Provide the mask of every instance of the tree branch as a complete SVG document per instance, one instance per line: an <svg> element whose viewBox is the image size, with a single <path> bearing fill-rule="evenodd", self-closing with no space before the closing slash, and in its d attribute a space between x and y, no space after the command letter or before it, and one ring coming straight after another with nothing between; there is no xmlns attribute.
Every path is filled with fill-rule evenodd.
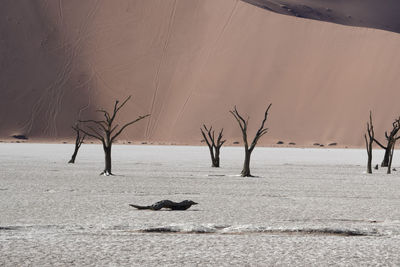
<svg viewBox="0 0 400 267"><path fill-rule="evenodd" d="M212 144L212 147L216 147L215 142L214 130L213 132L212 129L212 125L208 131L208 135ZM212 130L212 134L211 132Z"/></svg>
<svg viewBox="0 0 400 267"><path fill-rule="evenodd" d="M240 117L242 116L238 113L236 106L234 106L234 110L229 112L235 117L236 121L237 120L242 131L245 131L247 127L247 121L242 118L244 117Z"/></svg>
<svg viewBox="0 0 400 267"><path fill-rule="evenodd" d="M128 101L130 100L131 96L128 96L121 105L118 106L119 102L119 100L116 100L115 103L112 117L110 119L111 124L114 120L116 115L119 111L127 102Z"/></svg>
<svg viewBox="0 0 400 267"><path fill-rule="evenodd" d="M375 138L373 138L373 141L377 144L379 144L377 145L381 147L381 148L386 150L388 148L384 146Z"/></svg>
<svg viewBox="0 0 400 267"><path fill-rule="evenodd" d="M140 116L135 120L128 123L121 127L121 129L112 137L111 138L111 142L112 142L121 134L124 129L130 125L139 121L149 116L150 116L150 114L146 114L148 115Z"/></svg>
<svg viewBox="0 0 400 267"><path fill-rule="evenodd" d="M87 126L87 128L91 130L94 134L98 136L98 139L104 139L104 137L100 134L102 133L100 133L95 129L91 126Z"/></svg>
<svg viewBox="0 0 400 267"><path fill-rule="evenodd" d="M80 128L81 131L88 136L95 138L103 142L104 142L104 138L100 136L98 136L89 132L85 130ZM90 129L89 126L88 128Z"/></svg>
<svg viewBox="0 0 400 267"><path fill-rule="evenodd" d="M202 134L204 139L205 140L207 144L210 149L212 148L212 146L208 140L206 135L202 128L200 128ZM207 129L205 125L202 126L206 129L207 132Z"/></svg>
<svg viewBox="0 0 400 267"><path fill-rule="evenodd" d="M269 109L271 108L272 104L272 102L267 108L265 112L263 121L262 121L261 125L256 134L250 147L250 151L252 151L255 147L259 139L268 132L268 128L265 128L264 130L265 122L267 121Z"/></svg>
<svg viewBox="0 0 400 267"><path fill-rule="evenodd" d="M127 97L125 101L124 99L124 101L116 110L116 114L125 104L127 104L125 103L131 99L131 95Z"/></svg>
<svg viewBox="0 0 400 267"><path fill-rule="evenodd" d="M110 131L110 134L112 134L119 125L117 123L117 125L113 127Z"/></svg>
<svg viewBox="0 0 400 267"><path fill-rule="evenodd" d="M96 112L99 112L103 113L106 119L107 123L111 122L110 121L110 117L109 113L105 110L101 110L103 109L99 110L96 110Z"/></svg>
<svg viewBox="0 0 400 267"><path fill-rule="evenodd" d="M105 125L107 125L107 122L105 121L88 120L87 120L79 120L79 122L84 123L94 123L98 125L105 131L106 131L106 129Z"/></svg>
<svg viewBox="0 0 400 267"><path fill-rule="evenodd" d="M80 148L82 144L83 143L85 138L86 138L86 134L84 134L82 138L79 139L78 148Z"/></svg>
<svg viewBox="0 0 400 267"><path fill-rule="evenodd" d="M224 131L223 127L219 133L217 141L217 147L220 148L226 141L227 140L222 140L223 134L223 129Z"/></svg>

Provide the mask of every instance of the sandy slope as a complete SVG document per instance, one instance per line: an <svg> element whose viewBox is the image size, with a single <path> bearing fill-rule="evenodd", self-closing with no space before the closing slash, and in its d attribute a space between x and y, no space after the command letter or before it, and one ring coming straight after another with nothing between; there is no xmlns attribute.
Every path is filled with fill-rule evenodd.
<svg viewBox="0 0 400 267"><path fill-rule="evenodd" d="M280 140L305 145L334 142L345 145L362 145L361 134L370 109L375 110L376 130L380 135L400 111L397 101L399 97L400 36L396 33L364 28L356 28L280 15L240 1L230 0L164 0L72 1L8 1L1 2L0 15L0 136L5 137L18 133L35 138L65 138L73 134L69 127L76 119L90 117L92 111L99 107L111 107L113 99L133 95L135 100L128 104L121 117L122 122L140 114L151 113L151 119L141 122L122 135L120 139L200 144L199 126L203 123L211 123L216 127L223 127L230 142L241 139L238 128L228 111L236 103L240 111L250 116L250 129L256 127L267 104L273 103L269 125L270 133L263 141L265 145Z"/></svg>

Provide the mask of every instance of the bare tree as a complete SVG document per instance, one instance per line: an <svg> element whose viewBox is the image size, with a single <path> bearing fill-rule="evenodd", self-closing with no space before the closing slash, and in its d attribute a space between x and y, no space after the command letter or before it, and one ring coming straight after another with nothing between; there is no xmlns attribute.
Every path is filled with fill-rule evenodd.
<svg viewBox="0 0 400 267"><path fill-rule="evenodd" d="M364 134L365 142L366 142L366 146L368 157L367 169L367 173L372 173L372 147L374 140L374 131L372 119L372 113L370 110L370 115L369 122L367 122L367 129L368 137L367 139L367 134Z"/></svg>
<svg viewBox="0 0 400 267"><path fill-rule="evenodd" d="M388 167L387 174L391 174L391 170L393 155L395 147L395 144L397 139L396 138L391 149L390 155L389 158L389 162Z"/></svg>
<svg viewBox="0 0 400 267"><path fill-rule="evenodd" d="M71 158L69 162L67 163L75 163L75 160L80 147L81 147L82 143L83 143L86 136L86 134L81 135L81 131L79 128L78 124L74 125L76 126L72 126L72 128L75 132L76 133L75 148Z"/></svg>
<svg viewBox="0 0 400 267"><path fill-rule="evenodd" d="M223 130L222 128L218 135L217 140L215 140L215 132L212 128L212 125L209 129L204 124L202 129L201 127L200 129L204 139L208 146L210 151L211 159L212 163L212 167L219 167L220 165L220 149L222 146L226 141L227 140L222 140L223 134Z"/></svg>
<svg viewBox="0 0 400 267"><path fill-rule="evenodd" d="M381 167L388 167L392 148L395 144L395 143L400 137L400 135L398 138L397 133L399 132L400 128L400 118L398 118L392 123L392 127L393 127L389 135L387 131L385 133L385 137L387 141L387 145L385 146L380 143L375 137L374 139L375 143L385 150L385 153L384 158L381 164Z"/></svg>
<svg viewBox="0 0 400 267"><path fill-rule="evenodd" d="M112 169L111 152L112 144L121 133L129 126L151 115L149 114L140 116L136 119L132 121L125 124L120 128L118 124L114 125L114 121L117 114L120 110L132 96L130 96L121 103L117 100L115 102L113 111L110 113L103 109L96 111L103 113L105 120L80 120L79 122L85 123L86 125L85 129L79 129L84 133L89 136L97 139L101 141L105 155L105 166L104 170L101 174L107 175L112 175Z"/></svg>
<svg viewBox="0 0 400 267"><path fill-rule="evenodd" d="M259 129L258 129L254 138L250 146L249 146L247 138L247 129L249 117L248 117L246 121L239 113L235 105L234 109L229 112L232 114L237 121L239 125L242 132L243 142L244 142L245 154L245 158L243 168L241 174L242 177L252 177L251 173L250 172L250 163L251 153L252 153L260 138L268 132L268 128L265 128L265 124L267 120L269 110L272 104L270 104L267 108L264 115L264 118Z"/></svg>

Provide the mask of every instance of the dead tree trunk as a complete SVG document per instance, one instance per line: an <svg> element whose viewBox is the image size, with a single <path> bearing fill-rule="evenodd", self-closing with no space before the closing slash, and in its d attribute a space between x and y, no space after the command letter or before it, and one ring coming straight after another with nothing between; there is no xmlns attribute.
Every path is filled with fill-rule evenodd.
<svg viewBox="0 0 400 267"><path fill-rule="evenodd" d="M381 164L381 167L388 167L391 155L392 149L395 143L400 137L397 137L397 134L400 129L400 118L394 121L392 125L393 127L389 135L388 132L385 132L385 137L387 141L387 145L385 146L381 144L378 140L374 138L374 142L379 146L385 150L384 158Z"/></svg>
<svg viewBox="0 0 400 267"><path fill-rule="evenodd" d="M377 142L376 142L379 146L385 150L384 156L383 160L381 164L381 167L388 167L389 162L390 158L390 156L393 144L393 141L388 141L387 145L385 146L383 146Z"/></svg>
<svg viewBox="0 0 400 267"><path fill-rule="evenodd" d="M84 140L86 136L85 133L82 137L81 134L81 132L78 126L76 125L77 126L72 126L72 130L73 128L76 133L76 135L75 146L74 151L69 162L67 163L71 163L74 164L75 162L76 157L79 150L79 149L84 141Z"/></svg>
<svg viewBox="0 0 400 267"><path fill-rule="evenodd" d="M250 146L249 146L247 138L247 132L248 120L249 118L246 120L241 116L237 110L236 105L234 108L230 113L232 114L237 121L239 125L242 132L243 142L244 142L245 156L243 168L241 174L242 177L252 177L250 170L250 166L251 154L252 153L260 138L268 132L268 128L265 128L265 124L267 120L269 110L272 104L270 104L267 108L264 115L264 118L259 129L258 130Z"/></svg>
<svg viewBox="0 0 400 267"><path fill-rule="evenodd" d="M112 165L111 154L111 150L112 144L108 145L110 146L103 145L103 149L105 154L105 167L102 173L103 174L107 176L110 175L112 175Z"/></svg>
<svg viewBox="0 0 400 267"><path fill-rule="evenodd" d="M88 136L95 138L101 141L105 155L105 167L101 175L112 175L112 167L111 152L112 144L121 133L129 126L151 115L149 114L140 116L136 119L132 121L125 124L117 130L119 126L118 124L114 125L114 121L118 112L126 103L131 97L130 95L121 105L118 100L116 100L112 114L105 110L99 110L97 111L103 113L105 120L85 120L79 121L86 124L86 129L79 129Z"/></svg>
<svg viewBox="0 0 400 267"><path fill-rule="evenodd" d="M203 124L203 128L200 128L202 134L205 142L206 142L209 148L212 163L212 167L220 167L220 149L222 146L226 141L227 140L222 140L223 134L223 130L222 128L218 135L217 140L215 140L215 133L212 129L212 125L209 129L204 125Z"/></svg>
<svg viewBox="0 0 400 267"><path fill-rule="evenodd" d="M370 119L368 123L367 121L367 129L368 137L367 139L367 134L364 134L366 145L367 152L368 156L367 169L367 173L372 173L372 147L374 140L374 132L372 118L372 113L370 110Z"/></svg>
<svg viewBox="0 0 400 267"><path fill-rule="evenodd" d="M245 149L245 157L242 171L241 172L241 176L244 177L252 177L251 173L250 172L250 167L251 151L247 149Z"/></svg>
<svg viewBox="0 0 400 267"><path fill-rule="evenodd" d="M393 156L395 147L396 140L395 140L391 149L389 158L389 162L388 167L387 174L391 174L391 169Z"/></svg>

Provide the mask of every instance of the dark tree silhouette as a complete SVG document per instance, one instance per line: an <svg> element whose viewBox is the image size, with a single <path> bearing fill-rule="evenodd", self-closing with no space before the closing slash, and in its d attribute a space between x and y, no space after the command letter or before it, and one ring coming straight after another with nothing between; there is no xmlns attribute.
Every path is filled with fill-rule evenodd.
<svg viewBox="0 0 400 267"><path fill-rule="evenodd" d="M112 175L112 169L111 152L112 144L121 133L129 126L151 115L149 114L140 116L136 119L123 125L120 129L118 124L114 125L114 121L117 114L120 110L126 103L131 97L130 95L122 104L116 99L114 107L112 114L103 109L96 111L103 113L105 120L80 120L79 122L85 123L86 125L85 129L81 128L80 129L82 132L89 136L97 139L101 141L105 155L105 166L104 170L101 174L107 175Z"/></svg>
<svg viewBox="0 0 400 267"><path fill-rule="evenodd" d="M128 204L132 207L134 207L140 210L154 210L154 211L163 209L163 208L167 209L176 210L186 210L192 206L192 205L196 205L199 204L191 200L185 200L181 202L174 202L170 200L163 200L148 206L143 206L132 204Z"/></svg>
<svg viewBox="0 0 400 267"><path fill-rule="evenodd" d="M75 132L76 133L75 148L70 160L68 163L75 163L75 160L80 147L81 147L82 143L83 143L86 136L86 134L81 135L81 131L79 128L78 124L74 126L72 126L72 128Z"/></svg>
<svg viewBox="0 0 400 267"><path fill-rule="evenodd" d="M364 137L365 139L367 152L368 156L367 169L367 173L372 173L372 147L374 140L374 131L372 119L372 113L370 110L370 115L369 122L367 122L367 128L368 138L366 133L365 135L364 133Z"/></svg>
<svg viewBox="0 0 400 267"><path fill-rule="evenodd" d="M387 145L385 146L380 143L375 137L374 139L375 143L379 146L385 150L384 158L381 164L381 167L388 167L391 153L392 149L396 142L400 137L400 135L398 138L397 133L399 132L400 128L400 118L397 118L392 124L392 129L389 135L387 131L385 133L385 137L387 141Z"/></svg>
<svg viewBox="0 0 400 267"><path fill-rule="evenodd" d="M395 147L395 144L397 139L396 138L391 149L389 159L387 174L391 174L391 170L393 155Z"/></svg>
<svg viewBox="0 0 400 267"><path fill-rule="evenodd" d="M217 140L215 140L215 132L212 128L212 126L209 128L206 127L206 125L203 125L203 128L200 128L202 134L205 142L206 142L209 148L211 157L212 165L212 167L219 167L220 165L220 149L222 146L226 141L227 140L222 140L223 134L223 130L222 128L218 135Z"/></svg>
<svg viewBox="0 0 400 267"><path fill-rule="evenodd" d="M241 174L242 177L252 177L250 170L250 163L251 153L252 153L260 138L268 132L268 128L265 128L265 124L267 120L269 110L272 104L270 104L267 108L264 115L264 118L259 129L258 129L254 138L250 146L249 146L247 138L247 129L249 117L246 121L242 116L241 116L237 110L236 105L234 108L230 113L232 114L237 121L239 125L242 132L243 142L244 142L245 154L245 158L243 168Z"/></svg>

